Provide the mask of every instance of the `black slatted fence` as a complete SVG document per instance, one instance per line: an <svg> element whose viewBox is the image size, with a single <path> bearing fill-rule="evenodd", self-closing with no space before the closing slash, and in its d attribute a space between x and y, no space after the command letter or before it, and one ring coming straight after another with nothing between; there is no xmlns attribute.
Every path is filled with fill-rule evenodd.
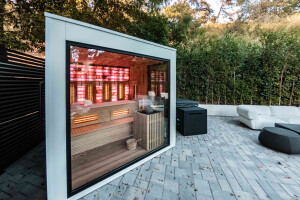
<svg viewBox="0 0 300 200"><path fill-rule="evenodd" d="M0 59L0 173L9 165L45 139L45 131L44 112L45 108L44 93L44 81L45 63L44 59L25 54L17 51L0 48Z"/></svg>

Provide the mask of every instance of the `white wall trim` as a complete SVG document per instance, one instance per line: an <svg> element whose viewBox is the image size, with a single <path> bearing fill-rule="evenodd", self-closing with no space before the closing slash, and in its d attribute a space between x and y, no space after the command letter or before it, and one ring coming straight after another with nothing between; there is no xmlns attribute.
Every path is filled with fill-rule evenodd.
<svg viewBox="0 0 300 200"><path fill-rule="evenodd" d="M207 104L200 104L197 106L207 109L207 115L212 116L238 116L237 111L237 106L235 105L225 105Z"/></svg>

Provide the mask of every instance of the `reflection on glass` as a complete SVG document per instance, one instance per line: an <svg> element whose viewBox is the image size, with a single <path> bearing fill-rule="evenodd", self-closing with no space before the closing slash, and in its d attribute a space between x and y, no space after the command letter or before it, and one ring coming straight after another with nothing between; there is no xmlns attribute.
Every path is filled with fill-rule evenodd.
<svg viewBox="0 0 300 200"><path fill-rule="evenodd" d="M168 128L169 107L168 100L169 95L168 68L167 62L158 60L124 54L85 48L76 46L70 46L70 99L71 131L70 135L71 139L71 175L72 189L75 189L91 181L109 173L144 155L149 152L167 144L169 139L167 134Z"/></svg>

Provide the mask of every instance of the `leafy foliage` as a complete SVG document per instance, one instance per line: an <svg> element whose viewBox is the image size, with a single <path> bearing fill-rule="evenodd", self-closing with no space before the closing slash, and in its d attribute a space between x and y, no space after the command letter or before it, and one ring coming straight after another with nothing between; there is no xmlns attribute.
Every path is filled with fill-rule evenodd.
<svg viewBox="0 0 300 200"><path fill-rule="evenodd" d="M44 16L45 11L100 26L162 44L177 48L177 84L178 96L197 100L206 103L229 104L249 104L294 105L300 104L300 14L300 0L220 0L221 6L214 16L208 0L180 0L176 2L168 0L55 0L0 0L0 45L9 48L27 51L34 50L44 51L44 29L45 25ZM223 24L219 23L224 19L230 23Z"/></svg>
<svg viewBox="0 0 300 200"><path fill-rule="evenodd" d="M192 99L207 103L218 104L249 104L272 105L296 105L300 103L299 88L300 82L300 78L299 74L300 70L300 42L299 38L291 33L281 32L262 32L259 41L248 41L235 35L227 33L221 36L209 36L203 31L192 40L180 46L178 50L177 73L177 88L178 96Z"/></svg>
<svg viewBox="0 0 300 200"><path fill-rule="evenodd" d="M45 25L44 14L45 11L89 23L107 28L155 42L166 45L168 44L168 22L166 18L159 13L159 7L163 2L163 0L140 0L136 1L132 0L128 1L118 0L68 0L64 1L56 0L1 0L0 7L1 12L0 17L0 32L1 36L0 45L4 45L5 47L23 50L30 50L37 49L43 52L44 48L44 40L45 34L44 29Z"/></svg>

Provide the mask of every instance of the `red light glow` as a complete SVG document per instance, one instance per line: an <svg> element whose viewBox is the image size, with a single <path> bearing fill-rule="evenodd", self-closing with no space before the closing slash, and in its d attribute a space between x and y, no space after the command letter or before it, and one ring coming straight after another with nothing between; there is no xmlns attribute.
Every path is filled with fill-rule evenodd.
<svg viewBox="0 0 300 200"><path fill-rule="evenodd" d="M117 81L122 82L129 81L129 68L111 67L96 66L77 64L70 64L70 82L77 82L77 102L83 105L85 98L85 81L96 81L96 103L100 103L103 102L103 82L105 81L112 82L111 93L111 101L117 101ZM129 96L129 86L127 83L125 86L125 100L128 100Z"/></svg>
<svg viewBox="0 0 300 200"><path fill-rule="evenodd" d="M112 101L117 101L117 84L115 83L113 84L112 85Z"/></svg>
<svg viewBox="0 0 300 200"><path fill-rule="evenodd" d="M85 99L85 85L84 83L80 85L77 85L77 101L81 104L83 104Z"/></svg>

